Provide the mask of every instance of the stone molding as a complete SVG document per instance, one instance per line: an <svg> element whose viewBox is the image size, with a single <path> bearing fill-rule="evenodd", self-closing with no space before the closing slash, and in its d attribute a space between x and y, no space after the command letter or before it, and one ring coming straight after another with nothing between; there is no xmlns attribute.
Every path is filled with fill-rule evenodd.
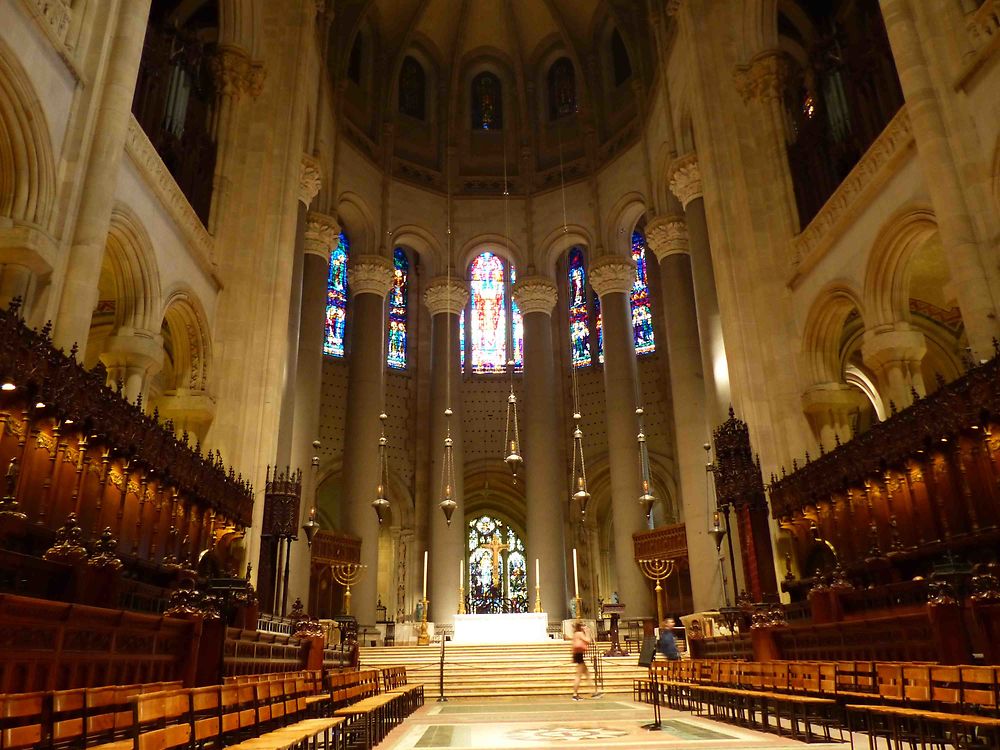
<svg viewBox="0 0 1000 750"><path fill-rule="evenodd" d="M67 0L29 0L27 4L34 9L40 19L51 32L60 45L65 45L66 37L69 28L72 11Z"/></svg>
<svg viewBox="0 0 1000 750"><path fill-rule="evenodd" d="M323 257L328 264L332 251L337 244L340 231L340 225L334 217L310 210L307 215L304 242L304 253L313 254Z"/></svg>
<svg viewBox="0 0 1000 750"><path fill-rule="evenodd" d="M525 277L517 282L513 289L513 296L523 314L542 313L551 316L558 298L558 292L556 284L548 277L537 275Z"/></svg>
<svg viewBox="0 0 1000 750"><path fill-rule="evenodd" d="M689 254L689 240L687 228L684 218L678 215L669 215L667 216L658 216L648 223L645 230L647 245L653 252L660 263L668 257L677 254Z"/></svg>
<svg viewBox="0 0 1000 750"><path fill-rule="evenodd" d="M668 169L670 188L686 210L689 203L695 199L703 196L702 182L697 154L691 153L673 160Z"/></svg>
<svg viewBox="0 0 1000 750"><path fill-rule="evenodd" d="M322 187L322 173L319 159L304 152L301 159L299 185L299 199L308 208Z"/></svg>
<svg viewBox="0 0 1000 750"><path fill-rule="evenodd" d="M130 116L126 144L126 152L154 193L168 212L193 250L192 254L203 270L215 279L214 239L204 226L177 184L134 116Z"/></svg>
<svg viewBox="0 0 1000 750"><path fill-rule="evenodd" d="M350 259L348 267L349 278L348 283L349 292L353 296L361 294L376 294L382 297L386 296L392 286L394 271L392 262L387 258L380 255L364 254Z"/></svg>
<svg viewBox="0 0 1000 750"><path fill-rule="evenodd" d="M894 117L802 232L792 239L794 275L789 284L793 287L820 261L853 221L867 206L867 201L871 194L885 184L896 171L914 142L910 119L905 105Z"/></svg>
<svg viewBox="0 0 1000 750"><path fill-rule="evenodd" d="M734 75L737 90L745 103L756 101L767 103L781 99L790 69L788 58L784 52L777 50L770 50L756 55L747 66L738 67Z"/></svg>
<svg viewBox="0 0 1000 750"><path fill-rule="evenodd" d="M219 95L237 100L245 93L255 98L261 93L265 74L262 64L253 62L241 48L230 46L221 46L210 61L210 67L216 88Z"/></svg>
<svg viewBox="0 0 1000 750"><path fill-rule="evenodd" d="M668 17L677 15L682 7L683 0L666 0L665 5L665 12Z"/></svg>
<svg viewBox="0 0 1000 750"><path fill-rule="evenodd" d="M432 316L442 313L449 313L455 315L461 314L468 302L470 294L467 282L454 277L438 277L430 281L424 293L424 301Z"/></svg>
<svg viewBox="0 0 1000 750"><path fill-rule="evenodd" d="M591 286L597 293L602 298L609 294L620 293L628 295L635 281L636 269L635 261L628 257L613 255L598 256L590 265L589 272Z"/></svg>
<svg viewBox="0 0 1000 750"><path fill-rule="evenodd" d="M967 16L967 27L973 43L977 49L983 49L988 46L1000 31L1000 0L985 0L979 8Z"/></svg>

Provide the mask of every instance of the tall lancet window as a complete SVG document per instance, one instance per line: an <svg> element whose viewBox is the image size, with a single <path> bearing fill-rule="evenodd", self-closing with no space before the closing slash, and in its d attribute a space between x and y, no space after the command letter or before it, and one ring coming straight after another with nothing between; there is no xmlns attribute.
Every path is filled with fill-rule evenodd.
<svg viewBox="0 0 1000 750"><path fill-rule="evenodd" d="M598 362L604 364L604 344L603 323L600 298L598 294L594 291L593 296L593 303L595 320L595 324L597 335L597 342Z"/></svg>
<svg viewBox="0 0 1000 750"><path fill-rule="evenodd" d="M347 299L347 271L349 243L345 235L341 232L337 246L332 253L329 267L324 354L341 358L345 355L345 340Z"/></svg>
<svg viewBox="0 0 1000 750"><path fill-rule="evenodd" d="M492 130L503 129L503 112L502 87L500 79L495 75L489 72L482 72L473 79L471 89L471 102L472 124L473 129Z"/></svg>
<svg viewBox="0 0 1000 750"><path fill-rule="evenodd" d="M572 62L564 57L559 59L550 67L548 75L549 113L550 121L574 114L577 110L576 95L575 72Z"/></svg>
<svg viewBox="0 0 1000 750"><path fill-rule="evenodd" d="M467 589L469 593L469 612L477 614L484 614L506 612L528 612L525 547L516 531L499 519L489 515L482 515L468 522L468 572Z"/></svg>
<svg viewBox="0 0 1000 750"><path fill-rule="evenodd" d="M406 369L407 348L408 278L409 264L405 251L397 246L394 251L394 273L393 284L389 293L389 322L387 363L390 368L399 369Z"/></svg>
<svg viewBox="0 0 1000 750"><path fill-rule="evenodd" d="M650 295L647 280L646 251L646 243L644 235L641 231L637 230L632 235L632 256L636 263L636 275L630 295L634 336L635 350L638 355L648 354L655 351L654 335L650 301Z"/></svg>
<svg viewBox="0 0 1000 750"><path fill-rule="evenodd" d="M574 248L569 252L568 263L569 310L569 319L570 337L572 349L572 362L575 367L582 367L592 364L586 280L583 254L580 248Z"/></svg>
<svg viewBox="0 0 1000 750"><path fill-rule="evenodd" d="M515 368L520 369L523 363L523 317L507 293L507 274L509 268L511 284L515 279L514 270L499 255L487 251L478 256L472 263L470 269L470 318L468 334L471 345L471 368L474 373L505 373L508 359L507 340L508 325L512 325ZM466 332L464 324L460 329L460 339L463 352L466 345Z"/></svg>

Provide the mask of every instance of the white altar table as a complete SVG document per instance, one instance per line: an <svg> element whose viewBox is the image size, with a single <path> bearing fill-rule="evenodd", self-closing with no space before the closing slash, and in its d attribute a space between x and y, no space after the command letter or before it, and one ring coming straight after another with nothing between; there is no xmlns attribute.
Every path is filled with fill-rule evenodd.
<svg viewBox="0 0 1000 750"><path fill-rule="evenodd" d="M483 645L500 643L515 644L548 642L547 632L548 618L547 613L517 613L515 614L458 614L454 616L454 631L453 640L455 644L474 645Z"/></svg>

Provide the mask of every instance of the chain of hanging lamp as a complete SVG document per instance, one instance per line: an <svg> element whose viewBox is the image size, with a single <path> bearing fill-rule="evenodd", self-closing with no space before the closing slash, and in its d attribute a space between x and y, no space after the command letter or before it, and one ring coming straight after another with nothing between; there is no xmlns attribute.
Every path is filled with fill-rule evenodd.
<svg viewBox="0 0 1000 750"><path fill-rule="evenodd" d="M520 444L518 420L517 399L514 388L514 374L516 362L513 331L513 299L511 285L511 280L513 273L513 264L510 259L509 240L510 232L509 209L509 190L506 139L504 135L503 147L505 239L509 272L505 276L507 298L510 302L510 324L506 326L507 364L510 386L507 402L504 448L505 456L503 460L511 471L514 483L516 484L519 470L523 467L524 461L520 451Z"/></svg>
<svg viewBox="0 0 1000 750"><path fill-rule="evenodd" d="M445 516L446 524L451 525L453 515L457 507L455 496L454 442L451 435L451 418L453 414L451 406L451 334L449 326L446 341L446 378L445 397L446 407L444 412L445 420L445 433L441 480L441 498L439 506ZM451 154L451 118L449 114L446 162L447 216L446 232L447 236L446 281L446 298L448 315L451 310L452 232Z"/></svg>
<svg viewBox="0 0 1000 750"><path fill-rule="evenodd" d="M571 470L570 500L578 508L581 522L585 520L586 512L591 496L588 490L583 443L583 432L580 425L582 418L580 403L577 373L577 368L571 357L571 364L572 392L574 409L573 414L574 425ZM565 236L568 232L563 156L561 140L561 133L557 132L558 136L560 180L563 220L563 232Z"/></svg>
<svg viewBox="0 0 1000 750"><path fill-rule="evenodd" d="M381 404L379 416L380 424L380 436L378 442L378 476L375 499L371 503L376 513L379 525L382 525L390 508L388 497L389 470L388 465L388 440L386 436L386 424L387 420L386 405L386 392L387 380L385 371L386 361L386 349L387 333L385 323L386 305L383 304L383 324L381 328L380 360L379 364L382 374L380 389L380 396ZM385 231L387 242L387 249L392 247L392 233L390 220L392 179L390 173L386 192Z"/></svg>

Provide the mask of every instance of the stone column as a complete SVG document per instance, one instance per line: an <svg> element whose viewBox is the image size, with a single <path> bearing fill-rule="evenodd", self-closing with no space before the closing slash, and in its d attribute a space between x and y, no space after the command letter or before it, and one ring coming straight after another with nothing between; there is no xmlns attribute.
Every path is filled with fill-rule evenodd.
<svg viewBox="0 0 1000 750"><path fill-rule="evenodd" d="M311 444L319 438L319 432L328 276L331 252L337 243L340 230L337 220L324 214L308 212L304 232L301 306L294 388L294 404L290 444L290 463L303 471L300 526L304 523L311 508L316 507L315 469L310 465L315 452ZM290 569L289 600L299 597L306 602L310 576L310 557L308 547L300 543L293 546Z"/></svg>
<svg viewBox="0 0 1000 750"><path fill-rule="evenodd" d="M431 462L429 502L427 512L429 557L428 586L429 609L427 618L437 623L451 623L458 606L459 560L464 558L466 544L464 498L464 472L461 405L462 401L459 338L459 322L469 298L468 285L462 280L453 276L433 278L425 290L424 299L432 317L431 390ZM442 473L446 424L445 410L449 405L453 413L448 422L452 438L455 473L453 498L457 504L449 527L439 506L442 496ZM419 597L422 568L413 571ZM423 555L418 553L417 559L422 566Z"/></svg>
<svg viewBox="0 0 1000 750"><path fill-rule="evenodd" d="M921 167L933 206L951 277L971 347L976 358L989 358L992 354L992 338L998 335L997 312L998 295L995 250L977 241L977 233L965 196L964 184L969 181L959 174L958 159L952 148L941 107L908 0L880 0L882 12L906 104Z"/></svg>
<svg viewBox="0 0 1000 750"><path fill-rule="evenodd" d="M100 353L100 359L107 369L109 383L123 382L123 395L129 402L135 402L140 393L146 398L146 391L150 377L158 372L162 366L164 354L162 336L146 331L128 331L120 328L117 333L107 339L104 352Z"/></svg>
<svg viewBox="0 0 1000 750"><path fill-rule="evenodd" d="M600 298L604 333L604 372L612 510L614 519L615 563L620 599L628 608L627 617L644 617L653 613L650 591L634 559L632 533L646 529L645 513L638 501L641 490L640 458L637 441L638 421L635 414L638 376L629 295L636 273L634 260L614 255L603 255L596 258L590 265L590 282Z"/></svg>
<svg viewBox="0 0 1000 750"><path fill-rule="evenodd" d="M568 599L563 535L566 498L566 466L560 461L562 440L555 405L559 403L556 386L551 316L558 297L556 284L547 277L529 276L518 281L513 292L524 319L524 405L520 412L525 461L527 518L526 540L529 607L533 606L536 586L534 560L539 560L543 610L549 614L550 623L566 618L565 604Z"/></svg>
<svg viewBox="0 0 1000 750"><path fill-rule="evenodd" d="M115 200L115 189L131 115L131 107L150 8L151 0L135 0L120 4L114 39L111 44L94 134L81 189L81 201L72 240L53 338L55 345L68 351L75 342L80 344L78 358L82 359L99 293L98 286L112 210Z"/></svg>
<svg viewBox="0 0 1000 750"><path fill-rule="evenodd" d="M660 266L674 422L675 451L678 461L680 500L685 525L690 564L690 575L695 611L717 608L723 601L723 587L714 541L708 533L712 519L707 502L706 456L702 447L710 428L705 407L706 392L702 368L702 349L699 335L687 227L681 216L654 217L646 226L647 245L655 254Z"/></svg>
<svg viewBox="0 0 1000 750"><path fill-rule="evenodd" d="M926 393L920 365L926 350L926 342L923 333L912 329L905 323L897 323L893 329L876 331L865 331L861 351L864 363L875 373L880 393L887 409L891 410L890 401L898 409L903 409L913 402L913 391L922 396Z"/></svg>
<svg viewBox="0 0 1000 750"><path fill-rule="evenodd" d="M349 357L349 377L345 425L346 437L343 457L344 473L344 520L347 531L361 539L361 561L366 567L359 583L352 587L352 611L360 625L374 625L376 612L379 530L377 516L370 503L375 497L378 478L378 442L380 434L379 415L383 407L382 393L384 376L385 298L391 286L393 272L392 263L382 255L359 255L349 261L349 289L352 296L352 328Z"/></svg>
<svg viewBox="0 0 1000 750"><path fill-rule="evenodd" d="M838 441L845 442L853 437L850 421L851 414L861 406L865 397L860 391L842 383L830 382L812 386L804 392L802 398L804 410L819 444L827 451L837 446Z"/></svg>
<svg viewBox="0 0 1000 750"><path fill-rule="evenodd" d="M700 171L696 154L689 154L675 161L671 166L670 188L681 203L685 211L702 360L702 369L706 392L706 407L710 426L713 428L726 420L731 399L728 369L722 331L722 326L706 219Z"/></svg>

